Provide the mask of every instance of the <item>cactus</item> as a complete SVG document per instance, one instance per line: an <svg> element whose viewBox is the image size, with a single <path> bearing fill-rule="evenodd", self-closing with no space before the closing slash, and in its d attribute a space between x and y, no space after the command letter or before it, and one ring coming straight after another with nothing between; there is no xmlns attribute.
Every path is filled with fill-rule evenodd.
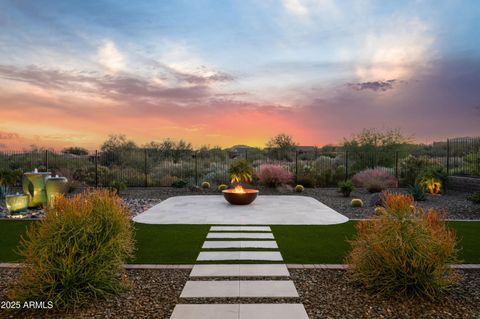
<svg viewBox="0 0 480 319"><path fill-rule="evenodd" d="M228 186L224 184L222 184L218 186L218 190L221 191L228 189Z"/></svg>
<svg viewBox="0 0 480 319"><path fill-rule="evenodd" d="M363 201L361 199L355 198L351 200L351 206L354 207L363 207Z"/></svg>
<svg viewBox="0 0 480 319"><path fill-rule="evenodd" d="M206 181L204 181L201 185L201 186L203 189L207 189L210 188L210 183Z"/></svg>
<svg viewBox="0 0 480 319"><path fill-rule="evenodd" d="M295 190L295 192L300 193L304 191L304 186L300 185L296 185Z"/></svg>

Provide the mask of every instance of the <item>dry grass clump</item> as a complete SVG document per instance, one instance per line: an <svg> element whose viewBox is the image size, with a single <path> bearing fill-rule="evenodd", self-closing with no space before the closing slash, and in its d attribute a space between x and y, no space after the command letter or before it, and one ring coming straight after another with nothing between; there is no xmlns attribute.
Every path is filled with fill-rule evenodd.
<svg viewBox="0 0 480 319"><path fill-rule="evenodd" d="M350 242L352 250L346 261L351 265L351 274L369 289L376 293L404 298L421 297L433 298L439 295L450 285L458 281L459 277L458 273L449 267L450 263L458 263L455 232L446 226L444 216L436 209L422 210L415 209L413 198L409 195L395 194L386 192L384 197L385 211L371 220L360 221L356 226L357 234L355 239Z"/></svg>
<svg viewBox="0 0 480 319"><path fill-rule="evenodd" d="M102 297L122 291L125 287L123 264L133 254L134 246L133 226L130 220L128 210L114 193L102 189L102 191L89 191L68 199L62 197L57 200L54 207L47 212L45 219L36 223L29 228L19 247L19 254L25 257L25 267L17 284L10 293L12 300L54 301L54 309L78 306L93 298Z"/></svg>

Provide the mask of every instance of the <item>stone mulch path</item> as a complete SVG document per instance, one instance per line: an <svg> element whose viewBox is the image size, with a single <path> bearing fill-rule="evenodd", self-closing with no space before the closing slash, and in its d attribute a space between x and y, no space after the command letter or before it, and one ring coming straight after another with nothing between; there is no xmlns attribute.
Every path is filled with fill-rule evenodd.
<svg viewBox="0 0 480 319"><path fill-rule="evenodd" d="M284 261L279 251L201 251L188 280L180 296L181 300L174 308L171 319L209 319L213 318L230 319L304 319L308 317L304 306L298 302L299 295L285 264L240 264L241 261L259 262L272 261ZM202 249L221 248L233 246L240 249L249 247L248 241L255 241L255 247L261 246L259 239L268 239L264 241L270 243L274 238L269 226L212 226ZM221 261L231 261L235 264L217 264ZM204 261L216 264L200 264ZM219 246L212 245L216 242L223 244ZM229 240L232 244L228 245Z"/></svg>

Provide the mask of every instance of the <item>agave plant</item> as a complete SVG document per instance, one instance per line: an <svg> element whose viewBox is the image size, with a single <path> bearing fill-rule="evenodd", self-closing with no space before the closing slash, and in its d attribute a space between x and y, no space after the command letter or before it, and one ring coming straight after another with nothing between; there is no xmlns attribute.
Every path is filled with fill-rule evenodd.
<svg viewBox="0 0 480 319"><path fill-rule="evenodd" d="M426 199L426 193L425 189L423 185L417 183L417 184L412 185L408 186L408 193L413 197L415 201L425 201Z"/></svg>
<svg viewBox="0 0 480 319"><path fill-rule="evenodd" d="M233 163L230 167L228 172L229 174L230 179L232 183L247 182L252 182L253 178L252 179L253 173L253 169L249 164L247 161L242 159L243 160L238 160Z"/></svg>

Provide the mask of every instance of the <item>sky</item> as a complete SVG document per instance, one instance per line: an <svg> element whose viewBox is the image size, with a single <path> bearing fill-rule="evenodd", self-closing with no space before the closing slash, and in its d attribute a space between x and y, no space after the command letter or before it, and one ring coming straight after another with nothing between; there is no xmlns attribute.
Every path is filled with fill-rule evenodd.
<svg viewBox="0 0 480 319"><path fill-rule="evenodd" d="M228 147L237 143L263 147L270 137L282 132L292 135L300 145L316 145L335 144L364 128L398 128L421 143L453 137L480 135L480 6L478 1L444 0L388 1L364 0L164 0L160 1L96 0L77 1L37 0L0 0L0 149L24 149L32 145L57 149L67 146L80 146L94 150L111 134L124 134L139 144L171 138L188 140L196 147L203 145Z"/></svg>

